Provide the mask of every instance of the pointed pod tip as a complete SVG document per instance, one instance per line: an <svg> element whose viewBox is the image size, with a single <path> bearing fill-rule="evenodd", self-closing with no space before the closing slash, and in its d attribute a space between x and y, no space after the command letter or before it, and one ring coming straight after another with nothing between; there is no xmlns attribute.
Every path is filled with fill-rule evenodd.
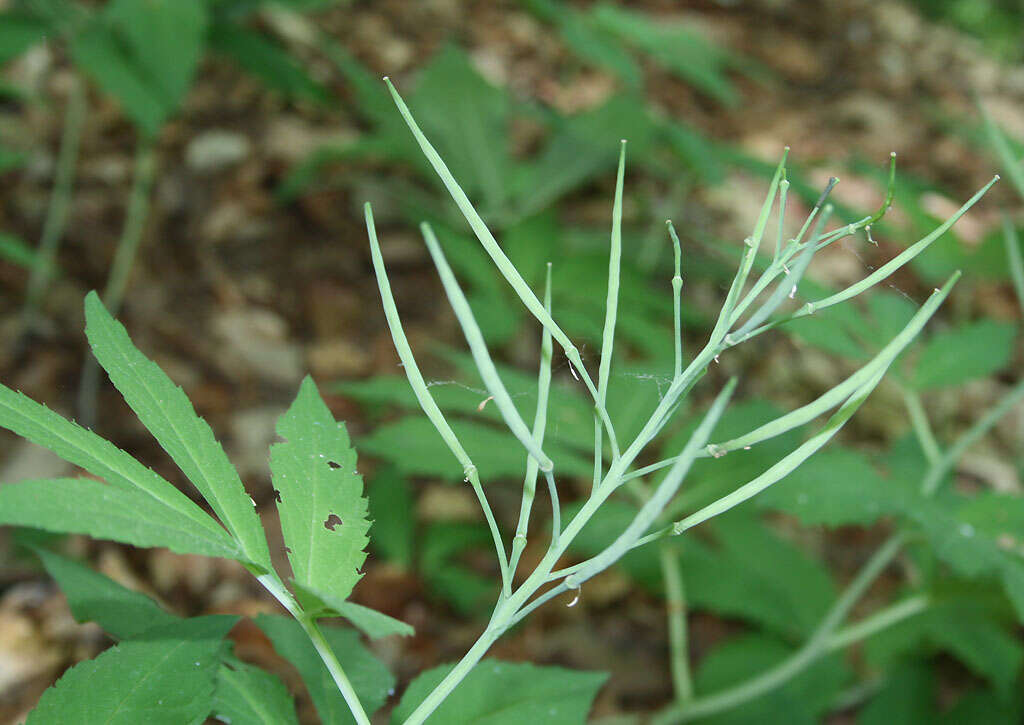
<svg viewBox="0 0 1024 725"><path fill-rule="evenodd" d="M389 76L386 75L382 77L382 80L385 82L390 82L390 80Z"/></svg>
<svg viewBox="0 0 1024 725"><path fill-rule="evenodd" d="M891 151L890 153L890 157L891 159L895 159L897 154L896 153L895 151Z"/></svg>

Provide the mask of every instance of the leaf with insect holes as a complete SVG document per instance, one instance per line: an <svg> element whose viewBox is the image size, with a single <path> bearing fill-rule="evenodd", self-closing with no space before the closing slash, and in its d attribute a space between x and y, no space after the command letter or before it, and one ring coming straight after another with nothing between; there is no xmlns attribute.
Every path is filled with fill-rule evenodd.
<svg viewBox="0 0 1024 725"><path fill-rule="evenodd" d="M203 721L213 705L214 681L224 644L223 638L239 618L232 616L209 616L185 620L146 632L145 638L121 643L91 660L80 663L66 672L56 684L44 693L37 706L29 715L25 725L46 725L54 723L105 723L109 725L178 725Z"/></svg>
<svg viewBox="0 0 1024 725"><path fill-rule="evenodd" d="M209 426L195 411L186 394L153 362L144 356L133 344L123 326L110 315L95 292L90 292L85 301L86 333L93 353L133 411L209 503L220 519L241 545L246 559L252 564L268 571L273 571L265 535L251 498L247 495L237 472L228 459Z"/></svg>
<svg viewBox="0 0 1024 725"><path fill-rule="evenodd" d="M295 401L277 423L276 432L287 442L271 445L270 465L274 485L280 496L278 506L284 538L300 599L316 608L338 611L362 575L359 570L365 560L369 526L367 501L363 496L363 479L356 471L356 452L351 446L344 424L336 421L322 399L313 380L307 377L302 383Z"/></svg>

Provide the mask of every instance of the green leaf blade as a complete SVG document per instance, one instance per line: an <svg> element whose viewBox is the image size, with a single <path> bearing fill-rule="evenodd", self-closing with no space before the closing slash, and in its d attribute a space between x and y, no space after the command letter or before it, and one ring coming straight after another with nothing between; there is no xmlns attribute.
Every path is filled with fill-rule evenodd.
<svg viewBox="0 0 1024 725"><path fill-rule="evenodd" d="M247 725L299 725L292 697L280 679L271 673L232 657L227 657L218 670L213 706L213 712L220 721L227 723L243 723Z"/></svg>
<svg viewBox="0 0 1024 725"><path fill-rule="evenodd" d="M67 599L73 616L79 622L95 621L107 632L120 639L132 638L149 629L174 623L180 619L167 612L146 595L129 589L107 577L79 563L44 549L36 550L47 571L56 581Z"/></svg>
<svg viewBox="0 0 1024 725"><path fill-rule="evenodd" d="M982 320L933 335L925 347L917 363L914 379L915 388L924 389L956 385L994 373L1006 365L1012 355L1016 326L1009 323L1001 323L994 320Z"/></svg>
<svg viewBox="0 0 1024 725"><path fill-rule="evenodd" d="M214 680L223 647L223 638L238 619L230 616L212 616L187 620L147 633L145 639L125 642L105 652L95 659L81 663L72 668L51 688L45 692L38 705L29 715L26 725L50 725L54 723L104 723L108 725L180 725L199 721L209 713L213 702Z"/></svg>
<svg viewBox="0 0 1024 725"><path fill-rule="evenodd" d="M238 546L220 526L182 492L128 454L94 433L66 419L22 394L0 385L0 425L16 434L50 450L63 459L103 479L115 487L130 493L137 492L151 500L140 505L148 510L160 505L167 510L168 522L179 522L183 531L192 530L192 536L213 554L190 548L193 553L237 559L241 554ZM55 506L60 502L48 502Z"/></svg>
<svg viewBox="0 0 1024 725"><path fill-rule="evenodd" d="M247 494L237 473L205 421L197 415L187 396L156 364L144 356L132 343L124 327L111 316L94 291L86 297L86 333L95 356L141 421L210 504L220 519L236 538L251 563L268 571L272 570L267 542L252 500Z"/></svg>
<svg viewBox="0 0 1024 725"><path fill-rule="evenodd" d="M236 559L240 558L238 547L229 537L209 537L189 519L137 491L125 490L89 479L52 479L30 481L0 486L0 525L28 526L56 532L84 534L95 538L122 542L141 547L165 547L175 552Z"/></svg>
<svg viewBox="0 0 1024 725"><path fill-rule="evenodd" d="M279 510L284 537L296 584L318 597L335 610L345 601L362 575L359 571L366 557L367 533L369 526L367 501L363 496L363 482L356 470L356 452L351 446L344 424L336 421L324 402L311 378L306 377L293 404L278 421L276 433L287 441L272 445L270 464L274 485L280 494Z"/></svg>
<svg viewBox="0 0 1024 725"><path fill-rule="evenodd" d="M430 725L457 723L461 725L520 725L525 722L534 725L581 725L585 722L595 696L608 677L605 673L575 671L557 667L539 667L534 665L486 660L477 665L426 721ZM455 665L442 665L419 675L410 685L392 716L392 725L400 725Z"/></svg>

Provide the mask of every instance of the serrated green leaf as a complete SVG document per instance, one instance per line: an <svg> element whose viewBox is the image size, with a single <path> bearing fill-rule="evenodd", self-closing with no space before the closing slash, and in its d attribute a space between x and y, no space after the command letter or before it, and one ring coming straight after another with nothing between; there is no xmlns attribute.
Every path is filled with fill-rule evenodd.
<svg viewBox="0 0 1024 725"><path fill-rule="evenodd" d="M280 494L278 506L283 533L296 584L309 592L316 594L323 603L337 611L362 576L359 570L366 558L367 532L370 526L362 479L356 470L356 452L351 446L344 424L336 421L322 399L312 379L306 376L291 407L278 421L276 431L287 442L272 444L270 451L270 466L274 485Z"/></svg>
<svg viewBox="0 0 1024 725"><path fill-rule="evenodd" d="M125 492L125 501L135 501L132 495L149 499L138 504L141 510L153 512L156 519L172 529L179 529L183 535L173 535L176 551L237 559L241 553L237 545L222 527L179 490L128 454L94 433L64 418L22 394L0 385L0 425L25 438L52 451L65 460L105 480L113 486ZM91 483L79 483L82 490L102 493L109 497L115 494L90 487ZM59 501L50 501L56 512L64 511ZM26 493L12 494L8 496L31 496ZM28 509L24 516L35 515ZM72 500L61 497L70 506Z"/></svg>
<svg viewBox="0 0 1024 725"><path fill-rule="evenodd" d="M176 552L237 559L241 555L236 544L228 538L211 538L190 519L165 506L142 492L122 489L90 479L47 479L0 485L0 525L28 526L56 532L85 534L96 538L123 542L141 547L166 547Z"/></svg>
<svg viewBox="0 0 1024 725"><path fill-rule="evenodd" d="M213 704L213 713L221 722L239 725L299 725L293 698L280 678L255 666L232 657L225 657L217 672L216 685Z"/></svg>
<svg viewBox="0 0 1024 725"><path fill-rule="evenodd" d="M260 79L269 87L290 97L297 97L323 104L330 102L332 97L329 91L310 77L285 49L258 33L233 23L219 22L210 27L209 40L212 48L231 58L247 71Z"/></svg>
<svg viewBox="0 0 1024 725"><path fill-rule="evenodd" d="M597 693L608 677L606 673L577 671L554 667L540 667L530 664L510 663L489 659L479 663L425 722L431 725L447 725L454 722L463 725L575 725L584 723ZM455 665L442 665L419 675L409 686L391 717L393 725L403 722L433 689L452 669Z"/></svg>
<svg viewBox="0 0 1024 725"><path fill-rule="evenodd" d="M214 681L223 647L223 638L239 618L231 616L212 616L185 620L147 632L144 639L123 642L89 661L83 662L68 670L55 685L44 693L36 708L29 714L26 725L52 725L56 723L106 723L110 725L178 725L200 721L209 713L213 703Z"/></svg>
<svg viewBox="0 0 1024 725"><path fill-rule="evenodd" d="M152 599L141 593L127 588L107 577L79 563L44 549L36 549L47 571L57 582L62 592L67 598L73 617L80 622L95 621L108 633L119 639L130 639L153 627L169 625L180 619L165 611Z"/></svg>
<svg viewBox="0 0 1024 725"><path fill-rule="evenodd" d="M970 380L990 375L1005 366L1012 355L1016 325L990 320L982 320L933 335L926 344L916 364L914 383L919 390L961 384Z"/></svg>
<svg viewBox="0 0 1024 725"><path fill-rule="evenodd" d="M353 602L344 602L336 609L337 614L346 619L373 640L392 635L412 636L416 633L413 627L403 622L378 611Z"/></svg>
<svg viewBox="0 0 1024 725"><path fill-rule="evenodd" d="M239 542L249 562L268 571L273 571L266 539L252 500L246 493L237 472L228 459L209 426L196 412L182 389L173 383L165 373L134 346L122 325L111 317L95 292L90 292L85 303L87 325L86 332L93 353L140 420L210 504L220 519Z"/></svg>
<svg viewBox="0 0 1024 725"><path fill-rule="evenodd" d="M832 655L816 662L791 679L786 684L740 706L700 721L704 725L731 725L784 722L795 725L816 725L842 687L851 676L840 656ZM767 670L792 653L791 648L773 638L762 635L745 635L730 640L712 650L702 661L696 673L694 683L696 691L708 695L738 684Z"/></svg>
<svg viewBox="0 0 1024 725"><path fill-rule="evenodd" d="M289 661L299 671L324 725L347 725L355 721L329 672L299 624L291 618L259 614L254 621L271 640L277 652ZM360 643L358 635L354 630L323 626L322 632L333 650L366 712L371 715L382 706L395 682L394 678L384 665Z"/></svg>
<svg viewBox="0 0 1024 725"><path fill-rule="evenodd" d="M832 446L809 460L781 481L756 498L759 507L784 511L795 516L805 525L822 524L833 527L853 524L866 525L885 515L902 510L893 499L890 485L880 477L864 455L856 451Z"/></svg>

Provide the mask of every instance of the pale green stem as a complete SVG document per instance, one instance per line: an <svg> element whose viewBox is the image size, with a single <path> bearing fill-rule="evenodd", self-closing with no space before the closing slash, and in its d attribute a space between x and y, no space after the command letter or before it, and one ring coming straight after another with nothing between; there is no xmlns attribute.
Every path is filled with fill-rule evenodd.
<svg viewBox="0 0 1024 725"><path fill-rule="evenodd" d="M57 161L54 185L40 242L27 285L26 297L22 314L22 325L26 328L34 322L33 318L54 271L57 248L66 228L81 134L87 109L86 85L76 77L72 76L72 85L65 114L60 148Z"/></svg>
<svg viewBox="0 0 1024 725"><path fill-rule="evenodd" d="M345 700L358 725L370 725L370 720L343 669L313 618L304 612L275 573L261 575L257 577L260 584L278 600L303 628Z"/></svg>
<svg viewBox="0 0 1024 725"><path fill-rule="evenodd" d="M1014 226L1007 217L1003 217L1004 239L1008 260L1008 266L1022 314L1024 314L1024 262L1016 230Z"/></svg>
<svg viewBox="0 0 1024 725"><path fill-rule="evenodd" d="M687 620L685 592L677 550L673 545L663 544L660 549L660 562L665 589L670 651L670 666L676 702L684 703L692 699L693 691L689 666L687 640Z"/></svg>
<svg viewBox="0 0 1024 725"><path fill-rule="evenodd" d="M897 556L903 543L903 535L897 534L890 538L874 555L851 582L804 645L792 655L763 673L736 686L712 695L695 698L689 703L671 706L652 719L651 725L674 725L726 711L750 701L785 684L819 658L830 651L831 635L871 584Z"/></svg>
<svg viewBox="0 0 1024 725"><path fill-rule="evenodd" d="M424 154L440 178L479 241L498 269L531 314L550 330L554 339L563 349L568 359L598 406L600 415L612 449L613 458L618 456L619 448L613 427L605 407L598 403L598 391L583 363L578 349L542 305L500 246L436 150L420 129L404 101L386 76L385 82L399 111Z"/></svg>
<svg viewBox="0 0 1024 725"><path fill-rule="evenodd" d="M841 650L855 643L862 641L879 632L927 609L930 604L929 597L923 593L906 599L881 610L855 624L849 626L840 630L831 636L827 642L827 650L831 652Z"/></svg>
<svg viewBox="0 0 1024 725"><path fill-rule="evenodd" d="M916 391L907 387L902 388L904 400L912 425L921 447L930 466L935 466L940 462L942 455L920 398Z"/></svg>
<svg viewBox="0 0 1024 725"><path fill-rule="evenodd" d="M141 242L150 205L151 189L156 169L155 137L145 136L140 139L136 155L134 175L126 219L102 297L104 304L112 315L116 315L120 308L138 249ZM96 403L100 382L100 370L95 358L90 356L86 360L83 367L78 397L79 418L83 425L91 426L96 418Z"/></svg>
<svg viewBox="0 0 1024 725"><path fill-rule="evenodd" d="M780 183L779 200L779 206L777 231L777 235L774 255L772 260L778 260L781 254L784 237L784 226L788 189L790 184L784 174L783 178Z"/></svg>
<svg viewBox="0 0 1024 725"><path fill-rule="evenodd" d="M364 207L372 260L385 314L396 350L410 385L422 409L454 456L462 466L465 476L465 481L471 484L482 508L493 538L503 583L503 592L510 587L510 574L504 546L495 520L479 479L476 467L462 446L430 393L405 334L387 275L376 232L371 206L368 202Z"/></svg>
<svg viewBox="0 0 1024 725"><path fill-rule="evenodd" d="M602 423L599 410L606 408L611 366L614 349L615 330L619 297L622 248L622 208L625 162L626 142L624 138L621 143L612 215L605 322L603 330L598 382L598 399L594 414L594 467L593 490L597 488L601 479L603 455L602 440Z"/></svg>
<svg viewBox="0 0 1024 725"><path fill-rule="evenodd" d="M681 318L681 293L683 282L681 275L681 245L672 221L668 219L666 223L673 244L674 254L674 275L671 281L673 292L674 349L674 378L678 378L681 374L682 368L682 341Z"/></svg>
<svg viewBox="0 0 1024 725"><path fill-rule="evenodd" d="M953 444L948 449L938 464L930 467L927 475L922 485L922 490L925 495L931 495L936 491L943 478L958 462L965 452L996 424L1005 414L1024 398L1024 379L1002 396L999 402L994 406Z"/></svg>
<svg viewBox="0 0 1024 725"><path fill-rule="evenodd" d="M535 494L538 469L536 458L527 455L526 472L524 479L522 499L516 533L513 539L509 567L510 575L505 590L507 599L510 592L511 580L516 573L521 555L526 546L529 520ZM552 338L549 329L543 326L538 383L537 406L532 432L533 437L541 444L544 439L552 373ZM551 274L552 264L547 263L544 301L545 309L551 314Z"/></svg>

